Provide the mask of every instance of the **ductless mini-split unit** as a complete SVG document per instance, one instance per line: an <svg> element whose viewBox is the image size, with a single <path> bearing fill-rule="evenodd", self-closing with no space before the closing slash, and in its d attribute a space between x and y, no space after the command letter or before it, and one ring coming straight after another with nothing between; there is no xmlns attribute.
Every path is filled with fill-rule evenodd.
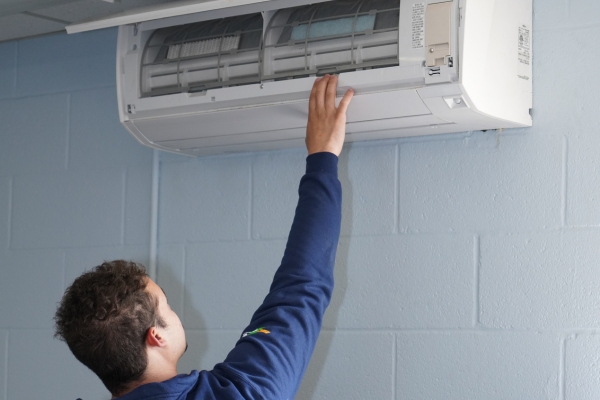
<svg viewBox="0 0 600 400"><path fill-rule="evenodd" d="M339 74L338 96L351 86L356 93L348 111L347 141L365 140L531 126L532 88L532 0L341 0L320 2L301 0L216 0L207 2L172 3L69 27L69 33L119 25L117 53L117 89L121 122L141 143L162 150L195 156L200 155L273 149L302 146L304 141L309 95L316 76Z"/></svg>

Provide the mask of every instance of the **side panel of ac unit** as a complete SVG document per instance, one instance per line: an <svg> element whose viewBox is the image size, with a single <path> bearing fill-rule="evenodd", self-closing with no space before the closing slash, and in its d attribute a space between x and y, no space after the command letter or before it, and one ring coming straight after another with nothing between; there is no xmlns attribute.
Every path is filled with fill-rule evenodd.
<svg viewBox="0 0 600 400"><path fill-rule="evenodd" d="M460 80L470 100L482 114L528 126L532 124L530 113L532 105L532 0L461 0L461 26L462 46Z"/></svg>

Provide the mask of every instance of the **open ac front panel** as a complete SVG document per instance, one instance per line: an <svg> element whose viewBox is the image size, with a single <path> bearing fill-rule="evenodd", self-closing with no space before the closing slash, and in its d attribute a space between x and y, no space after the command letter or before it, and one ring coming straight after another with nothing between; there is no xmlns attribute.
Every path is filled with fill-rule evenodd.
<svg viewBox="0 0 600 400"><path fill-rule="evenodd" d="M531 0L347 0L313 3L285 0L272 1L150 21L119 27L117 77L121 123L143 144L167 151L194 156L303 146L309 96L315 77L330 73L339 74L338 97L351 87L356 91L348 112L347 141L380 139L487 129L512 128L531 126L532 77L531 72Z"/></svg>

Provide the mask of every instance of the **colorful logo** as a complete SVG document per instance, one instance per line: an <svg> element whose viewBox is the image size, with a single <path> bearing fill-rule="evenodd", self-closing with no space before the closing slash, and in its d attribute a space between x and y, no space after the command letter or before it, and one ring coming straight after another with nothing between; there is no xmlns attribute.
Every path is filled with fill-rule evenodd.
<svg viewBox="0 0 600 400"><path fill-rule="evenodd" d="M247 332L243 333L242 337L244 337L252 335L259 333L268 334L270 334L270 331L269 331L263 327L261 327L249 332Z"/></svg>

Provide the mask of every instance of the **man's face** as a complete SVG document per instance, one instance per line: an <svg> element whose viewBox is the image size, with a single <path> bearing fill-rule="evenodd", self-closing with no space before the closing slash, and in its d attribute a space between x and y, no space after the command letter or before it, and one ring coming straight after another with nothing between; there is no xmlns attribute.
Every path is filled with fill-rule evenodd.
<svg viewBox="0 0 600 400"><path fill-rule="evenodd" d="M171 308L168 303L167 298L164 292L155 282L148 278L148 284L145 290L148 292L158 300L158 313L165 323L167 328L159 328L169 343L170 351L175 361L179 360L187 348L187 344L184 329L178 316Z"/></svg>

